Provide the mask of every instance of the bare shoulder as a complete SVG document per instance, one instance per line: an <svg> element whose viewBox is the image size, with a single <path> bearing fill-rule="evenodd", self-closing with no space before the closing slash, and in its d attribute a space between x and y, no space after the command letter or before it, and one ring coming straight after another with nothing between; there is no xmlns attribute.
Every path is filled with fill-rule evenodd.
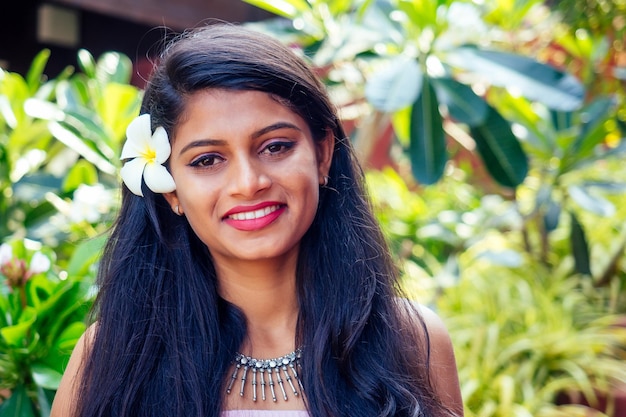
<svg viewBox="0 0 626 417"><path fill-rule="evenodd" d="M428 334L428 338L430 345L430 376L432 384L438 396L445 405L459 416L463 416L463 406L454 351L450 336L446 327L443 321L438 314L426 306L415 303L411 303L413 307L422 318Z"/></svg>
<svg viewBox="0 0 626 417"><path fill-rule="evenodd" d="M60 384L55 396L52 406L50 417L68 417L74 415L74 409L82 372L83 360L93 344L95 329L95 324L89 327L77 342L64 373Z"/></svg>

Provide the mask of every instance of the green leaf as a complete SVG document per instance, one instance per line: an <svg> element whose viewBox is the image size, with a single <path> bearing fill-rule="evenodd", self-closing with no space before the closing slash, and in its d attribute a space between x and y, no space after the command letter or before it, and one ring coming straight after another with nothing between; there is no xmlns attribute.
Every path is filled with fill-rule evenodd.
<svg viewBox="0 0 626 417"><path fill-rule="evenodd" d="M588 275L592 275L590 264L590 254L585 231L574 213L570 211L571 230L570 231L570 243L575 263L575 271L581 274Z"/></svg>
<svg viewBox="0 0 626 417"><path fill-rule="evenodd" d="M528 172L528 163L527 158L518 140L512 132L509 123L493 108L489 106L489 111L484 124L471 128L471 134L477 144L477 148L485 164L486 168L495 180L503 186L514 188L523 182Z"/></svg>
<svg viewBox="0 0 626 417"><path fill-rule="evenodd" d="M430 0L397 0L397 9L405 13L412 25L416 26L416 28L423 29L436 25L437 21L437 2Z"/></svg>
<svg viewBox="0 0 626 417"><path fill-rule="evenodd" d="M70 276L83 276L87 273L90 266L99 259L102 250L108 236L102 235L92 239L84 240L81 244L77 246L73 253L68 265L67 271Z"/></svg>
<svg viewBox="0 0 626 417"><path fill-rule="evenodd" d="M610 217L614 215L616 210L614 205L609 201L597 195L590 194L586 188L574 185L568 187L569 196L582 208L597 215L604 217Z"/></svg>
<svg viewBox="0 0 626 417"><path fill-rule="evenodd" d="M308 6L307 2L303 0L242 0L245 2L274 14L293 20L297 16L310 10L310 6Z"/></svg>
<svg viewBox="0 0 626 417"><path fill-rule="evenodd" d="M96 74L96 63L91 53L83 48L78 51L78 60L79 66L84 73L90 78L95 78Z"/></svg>
<svg viewBox="0 0 626 417"><path fill-rule="evenodd" d="M29 88L30 93L33 94L38 90L42 82L43 78L43 72L50 56L50 49L44 49L38 53L32 62L27 74L26 79L27 84Z"/></svg>
<svg viewBox="0 0 626 417"><path fill-rule="evenodd" d="M7 344L14 347L25 347L24 341L37 318L37 315L35 309L31 307L25 307L16 324L10 326L4 327L0 329L0 334Z"/></svg>
<svg viewBox="0 0 626 417"><path fill-rule="evenodd" d="M471 127L483 124L488 113L488 105L482 98L475 94L471 88L451 78L433 78L432 80L436 90L439 101L446 105L452 118Z"/></svg>
<svg viewBox="0 0 626 417"><path fill-rule="evenodd" d="M86 160L79 160L71 169L66 176L62 187L64 192L72 192L78 188L81 184L92 185L96 184L98 181L98 173L94 166Z"/></svg>
<svg viewBox="0 0 626 417"><path fill-rule="evenodd" d="M103 86L109 83L129 84L132 74L132 61L124 54L116 52L106 52L98 58L96 65L96 78Z"/></svg>
<svg viewBox="0 0 626 417"><path fill-rule="evenodd" d="M543 103L548 107L556 110L569 111L577 109L582 105L585 93L582 84L574 77L530 58L510 53L466 47L461 47L449 52L447 56L447 62L453 66L478 74L487 82L493 85L507 88L531 100Z"/></svg>
<svg viewBox="0 0 626 417"><path fill-rule="evenodd" d="M117 168L101 155L95 151L73 132L57 122L51 122L49 125L50 132L59 140L69 147L73 149L90 162L94 164L98 169L108 174L114 175L117 172Z"/></svg>
<svg viewBox="0 0 626 417"><path fill-rule="evenodd" d="M141 91L134 86L115 83L111 83L104 86L102 97L96 104L96 108L98 115L101 120L106 132L113 137L105 135L101 138L114 153L116 157L119 155L119 145L125 137L125 132L128 125L139 113L141 102Z"/></svg>
<svg viewBox="0 0 626 417"><path fill-rule="evenodd" d="M46 389L54 390L58 389L62 377L61 373L42 364L35 363L31 366L31 370L33 379L37 385Z"/></svg>
<svg viewBox="0 0 626 417"><path fill-rule="evenodd" d="M30 398L28 396L27 391L24 385L19 385L13 389L12 395L0 405L0 417L36 417Z"/></svg>
<svg viewBox="0 0 626 417"><path fill-rule="evenodd" d="M604 141L607 132L604 125L607 120L613 116L611 111L615 106L614 99L602 97L597 99L585 108L581 113L581 117L583 121L582 129L573 146L574 152L582 157L589 155L595 150L596 146Z"/></svg>
<svg viewBox="0 0 626 417"><path fill-rule="evenodd" d="M51 390L47 390L40 386L37 386L37 403L39 407L40 417L49 417L51 412L51 408L53 399L57 389Z"/></svg>
<svg viewBox="0 0 626 417"><path fill-rule="evenodd" d="M441 116L439 112L437 97L428 77L424 77L422 91L411 110L410 141L409 149L412 173L417 180L423 184L429 185L435 183L442 177L447 160L446 145Z"/></svg>
<svg viewBox="0 0 626 417"><path fill-rule="evenodd" d="M422 88L423 76L422 72L416 60L408 57L400 56L391 60L384 69L373 74L368 80L365 89L365 95L369 102L376 108L385 112L393 112L406 107L414 103Z"/></svg>
<svg viewBox="0 0 626 417"><path fill-rule="evenodd" d="M544 224L544 228L548 233L554 231L558 226L560 218L561 210L561 205L557 203L551 198L550 198L547 203L545 212L543 216Z"/></svg>

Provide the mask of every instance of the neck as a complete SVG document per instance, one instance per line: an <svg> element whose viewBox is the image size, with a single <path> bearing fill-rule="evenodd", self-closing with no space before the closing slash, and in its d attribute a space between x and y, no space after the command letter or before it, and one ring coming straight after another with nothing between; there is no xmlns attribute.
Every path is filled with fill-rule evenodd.
<svg viewBox="0 0 626 417"><path fill-rule="evenodd" d="M269 260L246 262L239 260L235 262L216 262L216 270L218 278L220 295L226 300L235 305L244 313L247 323L247 338L240 350L245 354L257 357L274 357L282 355L295 349L295 333L299 307L296 293L295 276L296 263L295 258L286 261L276 262Z"/></svg>

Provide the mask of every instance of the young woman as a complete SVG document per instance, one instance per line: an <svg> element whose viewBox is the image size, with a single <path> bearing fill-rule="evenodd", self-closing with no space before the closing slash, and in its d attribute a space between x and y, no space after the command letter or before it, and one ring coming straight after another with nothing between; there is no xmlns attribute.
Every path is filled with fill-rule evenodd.
<svg viewBox="0 0 626 417"><path fill-rule="evenodd" d="M75 349L53 404L52 417L295 416L460 416L463 412L453 352L447 332L436 314L402 299L388 250L364 194L362 174L335 111L322 86L301 58L277 41L235 25L214 25L182 35L165 50L145 91L141 114L127 129L128 140L122 152L123 204L101 261L95 324L91 326Z"/></svg>

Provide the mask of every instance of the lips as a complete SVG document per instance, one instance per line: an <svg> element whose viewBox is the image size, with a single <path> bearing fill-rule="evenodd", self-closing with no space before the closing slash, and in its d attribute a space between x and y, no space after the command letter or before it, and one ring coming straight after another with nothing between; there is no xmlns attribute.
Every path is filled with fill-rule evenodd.
<svg viewBox="0 0 626 417"><path fill-rule="evenodd" d="M252 211L242 212L232 214L227 217L234 220L252 220L261 218L268 215L277 210L282 206L279 205L274 205Z"/></svg>
<svg viewBox="0 0 626 417"><path fill-rule="evenodd" d="M284 204L273 202L266 202L254 206L244 207L235 207L225 214L223 221L236 229L243 231L253 231L261 229L272 223L282 215L286 208Z"/></svg>

